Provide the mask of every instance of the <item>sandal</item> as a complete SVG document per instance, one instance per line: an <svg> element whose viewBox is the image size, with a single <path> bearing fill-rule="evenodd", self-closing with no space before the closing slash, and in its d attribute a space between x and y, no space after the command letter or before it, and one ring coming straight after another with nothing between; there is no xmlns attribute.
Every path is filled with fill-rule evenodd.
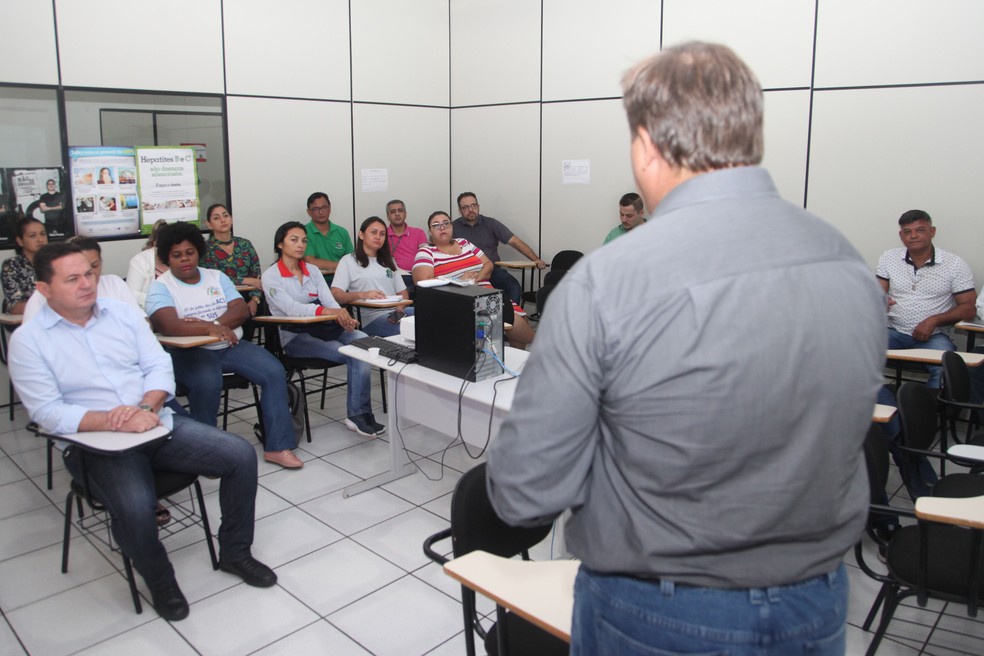
<svg viewBox="0 0 984 656"><path fill-rule="evenodd" d="M170 512L160 502L157 506L155 513L156 515L156 522L158 527L164 526L170 522L172 518Z"/></svg>

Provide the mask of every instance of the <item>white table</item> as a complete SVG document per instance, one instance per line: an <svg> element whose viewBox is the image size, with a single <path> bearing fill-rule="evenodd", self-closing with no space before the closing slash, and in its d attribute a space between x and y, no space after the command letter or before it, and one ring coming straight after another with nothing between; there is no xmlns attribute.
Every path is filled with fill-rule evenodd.
<svg viewBox="0 0 984 656"><path fill-rule="evenodd" d="M576 560L527 561L503 558L483 551L475 551L450 561L444 565L445 573L469 588L489 598L558 638L570 643L575 578L581 562Z"/></svg>
<svg viewBox="0 0 984 656"><path fill-rule="evenodd" d="M392 363L384 357L373 358L368 351L355 346L342 346L340 353L387 371L388 427L391 461L389 470L360 483L345 488L343 496L348 497L411 474L415 471L415 467L409 463L398 430L402 420L422 424L452 437L458 434L459 391L462 385L462 379L416 364ZM461 396L461 433L464 440L475 449L482 449L496 433L511 407L517 381L508 374L474 383L469 382ZM506 347L505 352L505 364L514 371L521 371L529 355L526 351ZM391 341L406 345L411 344L400 337L390 337ZM488 426L491 414L491 432Z"/></svg>

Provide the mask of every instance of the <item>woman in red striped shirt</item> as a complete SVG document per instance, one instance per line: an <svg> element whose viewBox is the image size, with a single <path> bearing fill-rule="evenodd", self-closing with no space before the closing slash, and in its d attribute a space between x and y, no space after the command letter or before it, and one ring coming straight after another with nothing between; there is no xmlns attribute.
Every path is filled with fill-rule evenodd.
<svg viewBox="0 0 984 656"><path fill-rule="evenodd" d="M487 282L494 265L477 246L462 238L453 239L453 230L450 217L446 213L438 211L431 214L427 223L431 242L420 246L416 255L412 271L414 283L439 277L473 281L478 284L491 288L491 284ZM522 309L512 303L512 308L514 316L511 321L507 315L504 320L512 323L512 327L507 333L507 338L511 347L522 348L533 341L534 333L526 320Z"/></svg>

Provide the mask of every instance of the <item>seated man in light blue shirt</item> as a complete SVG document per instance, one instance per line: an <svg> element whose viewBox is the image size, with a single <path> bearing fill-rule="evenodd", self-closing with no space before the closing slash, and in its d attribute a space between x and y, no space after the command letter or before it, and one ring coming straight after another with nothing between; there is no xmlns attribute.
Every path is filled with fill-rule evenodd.
<svg viewBox="0 0 984 656"><path fill-rule="evenodd" d="M190 612L156 528L154 471L170 471L221 477L219 496L222 520L218 535L220 547L220 569L240 576L248 584L263 588L275 585L277 574L251 556L257 476L256 458L252 446L237 436L171 412L164 404L173 397L175 386L171 361L152 334L142 313L122 302L96 297L95 273L78 247L64 242L48 245L36 254L37 289L48 301L34 320L21 326L10 339L9 373L31 418L49 433L62 434L91 431L144 432L161 424L172 431L169 439L109 456L86 452L84 457L89 486L111 514L114 538L145 580L159 615L170 621L182 620ZM82 450L71 446L64 450L65 465L75 478L79 476Z"/></svg>

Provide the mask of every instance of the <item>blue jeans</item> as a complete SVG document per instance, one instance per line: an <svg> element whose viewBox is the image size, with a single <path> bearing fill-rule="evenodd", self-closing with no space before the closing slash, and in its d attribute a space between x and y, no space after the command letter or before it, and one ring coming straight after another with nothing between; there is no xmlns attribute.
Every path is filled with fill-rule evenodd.
<svg viewBox="0 0 984 656"><path fill-rule="evenodd" d="M285 353L290 356L302 358L307 357L323 359L345 364L347 369L347 416L351 417L372 413L370 394L371 390L370 367L368 363L353 359L339 353L339 348L359 338L366 337L365 333L359 330L353 331L342 331L337 340L323 340L308 333L296 333L284 347Z"/></svg>
<svg viewBox="0 0 984 656"><path fill-rule="evenodd" d="M212 426L216 426L218 409L223 390L222 373L234 373L240 375L260 387L260 398L266 451L275 452L295 448L297 444L290 413L285 371L281 363L271 353L251 342L241 340L237 345L226 349L210 350L202 348L186 349L170 349L176 380L187 388L191 415L195 420Z"/></svg>
<svg viewBox="0 0 984 656"><path fill-rule="evenodd" d="M221 522L218 537L222 559L234 561L249 556L254 534L254 517L257 482L257 458L252 446L240 437L193 420L186 416L178 415L173 418L172 436L165 441L110 455L95 454L70 445L63 454L67 469L76 480L81 480L80 460L84 457L90 490L107 508L112 518L112 529L115 540L151 589L174 581L174 571L159 537L155 513L157 503L153 471L168 471L221 477L220 493Z"/></svg>
<svg viewBox="0 0 984 656"><path fill-rule="evenodd" d="M489 278L489 282L496 288L502 290L506 295L509 298L518 305L522 303L522 289L519 281L514 277L505 269L496 267L493 271Z"/></svg>
<svg viewBox="0 0 984 656"><path fill-rule="evenodd" d="M389 321L389 314L378 317L360 329L368 335L383 337L395 336L400 334L400 328L399 323L393 323ZM414 316L413 308L409 307L405 309L405 316Z"/></svg>
<svg viewBox="0 0 984 656"><path fill-rule="evenodd" d="M912 336L898 331L892 328L888 328L888 349L906 349L919 348L946 351L955 351L956 347L947 334L935 333L925 342L918 341ZM928 388L939 389L942 372L942 368L938 366L927 366L926 368L929 373L929 377L926 383Z"/></svg>
<svg viewBox="0 0 984 656"><path fill-rule="evenodd" d="M590 571L582 565L576 579L572 632L571 655L617 654L621 656L671 656L677 654L752 656L803 654L822 656L842 655L845 651L845 626L848 601L848 583L844 565L831 573L788 585L748 589L717 589L676 585L669 581L650 581Z"/></svg>

